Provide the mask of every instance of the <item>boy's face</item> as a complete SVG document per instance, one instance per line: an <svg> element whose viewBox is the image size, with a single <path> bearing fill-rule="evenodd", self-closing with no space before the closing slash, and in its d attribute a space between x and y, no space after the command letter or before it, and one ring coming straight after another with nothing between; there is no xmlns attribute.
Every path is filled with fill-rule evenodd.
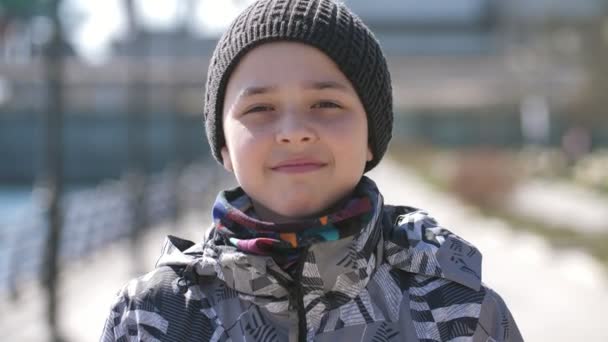
<svg viewBox="0 0 608 342"><path fill-rule="evenodd" d="M221 151L225 168L234 173L239 184L251 198L257 215L264 221L282 222L316 215L326 210L351 193L363 174L366 162L373 157L368 145L368 130L366 113L355 90L331 59L319 50L304 44L292 42L273 42L260 45L249 52L243 57L229 79L224 100L223 125L226 144Z"/></svg>

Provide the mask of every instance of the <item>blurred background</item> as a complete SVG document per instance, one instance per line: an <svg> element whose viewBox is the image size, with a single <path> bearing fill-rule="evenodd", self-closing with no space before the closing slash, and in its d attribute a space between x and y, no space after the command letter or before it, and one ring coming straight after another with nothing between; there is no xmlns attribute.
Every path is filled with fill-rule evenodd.
<svg viewBox="0 0 608 342"><path fill-rule="evenodd" d="M201 115L207 65L219 34L250 0L0 0L0 330L5 341L97 341L116 290L130 278L151 270L167 233L199 241L210 221L209 209L218 191L235 183L210 156ZM372 172L386 188L404 189L394 201L429 209L454 232L477 245L484 254L484 271L488 283L503 295L528 341L608 340L608 328L601 322L608 300L608 26L608 2L601 0L442 0L347 0L347 4L373 29L387 56L392 75L395 104L394 136L385 165Z"/></svg>

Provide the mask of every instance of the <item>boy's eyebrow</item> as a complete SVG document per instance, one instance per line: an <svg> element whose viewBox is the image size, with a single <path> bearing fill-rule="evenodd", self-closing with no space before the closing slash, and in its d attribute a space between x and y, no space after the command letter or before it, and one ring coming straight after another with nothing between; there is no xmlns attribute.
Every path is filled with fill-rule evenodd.
<svg viewBox="0 0 608 342"><path fill-rule="evenodd" d="M329 89L333 89L342 91L346 91L350 88L344 84L340 82L334 81L310 81L303 83L305 89L320 90ZM246 88L239 94L238 98L244 98L257 95L268 93L273 91L277 89L277 86L252 86Z"/></svg>
<svg viewBox="0 0 608 342"><path fill-rule="evenodd" d="M318 90L331 89L346 91L349 89L345 84L335 81L314 81L310 82L305 82L305 88L310 89Z"/></svg>
<svg viewBox="0 0 608 342"><path fill-rule="evenodd" d="M267 93L276 90L277 86L253 86L247 88L243 90L239 96L239 98L252 96Z"/></svg>

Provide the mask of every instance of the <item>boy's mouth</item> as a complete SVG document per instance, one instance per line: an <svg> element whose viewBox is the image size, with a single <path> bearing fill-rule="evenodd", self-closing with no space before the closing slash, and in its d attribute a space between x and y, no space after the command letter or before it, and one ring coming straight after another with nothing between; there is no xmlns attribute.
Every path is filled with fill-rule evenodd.
<svg viewBox="0 0 608 342"><path fill-rule="evenodd" d="M292 159L281 162L271 168L274 171L288 173L297 173L312 172L324 167L327 164L314 159L306 158L299 158L297 159Z"/></svg>

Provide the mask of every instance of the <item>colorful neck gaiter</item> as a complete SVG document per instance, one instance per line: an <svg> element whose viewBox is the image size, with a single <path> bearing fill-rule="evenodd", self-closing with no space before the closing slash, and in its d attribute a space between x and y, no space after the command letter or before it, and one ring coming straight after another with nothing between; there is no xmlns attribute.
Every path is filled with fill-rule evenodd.
<svg viewBox="0 0 608 342"><path fill-rule="evenodd" d="M231 245L246 253L267 256L271 256L279 266L286 270L296 262L302 250L317 242L338 240L358 233L372 217L372 204L369 196L356 188L353 196L340 208L333 213L318 218L301 220L288 223L275 223L261 221L253 216L253 207L250 199L240 187L232 190L222 191L218 196L214 205L213 213L216 235L216 239L221 239L224 244Z"/></svg>

